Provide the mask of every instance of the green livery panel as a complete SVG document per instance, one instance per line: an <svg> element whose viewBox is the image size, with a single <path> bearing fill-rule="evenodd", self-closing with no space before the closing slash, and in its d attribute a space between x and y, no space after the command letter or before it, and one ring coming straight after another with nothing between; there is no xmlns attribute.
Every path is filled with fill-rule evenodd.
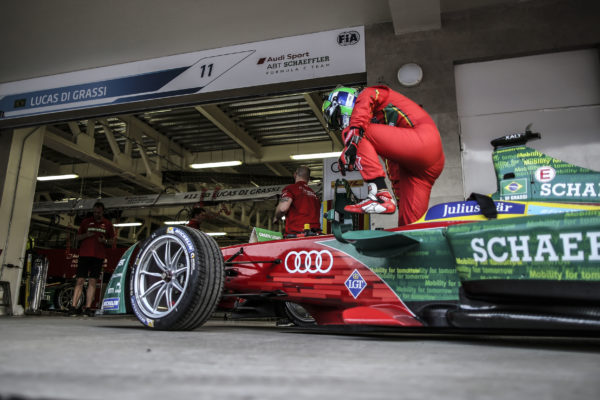
<svg viewBox="0 0 600 400"><path fill-rule="evenodd" d="M349 255L366 266L383 280L398 296L402 301L451 301L458 300L459 279L455 269L454 258L444 234L444 228L436 228L417 231L407 231L397 232L398 236L411 243L406 251L397 253L392 256L369 256L357 249L356 244L343 243L336 240L329 240L321 243L341 251ZM353 239L360 243L359 232L354 232ZM365 240L370 240L372 233L365 231ZM413 247L414 242L419 243Z"/></svg>
<svg viewBox="0 0 600 400"><path fill-rule="evenodd" d="M600 281L600 210L580 212L526 217L450 226L446 232L455 257L457 271L461 281L488 280L541 280L564 281Z"/></svg>

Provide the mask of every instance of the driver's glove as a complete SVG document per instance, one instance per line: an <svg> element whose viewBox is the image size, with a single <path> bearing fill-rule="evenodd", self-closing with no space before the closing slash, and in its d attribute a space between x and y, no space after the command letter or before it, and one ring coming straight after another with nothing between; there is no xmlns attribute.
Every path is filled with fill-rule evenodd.
<svg viewBox="0 0 600 400"><path fill-rule="evenodd" d="M342 135L345 143L345 147L340 156L338 163L340 171L344 177L346 171L351 171L355 170L355 166L357 153L358 148L357 147L363 135L362 129L353 127L349 127L343 130Z"/></svg>

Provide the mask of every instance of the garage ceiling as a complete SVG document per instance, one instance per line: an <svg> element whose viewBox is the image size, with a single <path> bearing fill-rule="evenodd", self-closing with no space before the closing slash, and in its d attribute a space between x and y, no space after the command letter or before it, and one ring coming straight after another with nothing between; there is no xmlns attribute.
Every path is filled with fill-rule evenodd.
<svg viewBox="0 0 600 400"><path fill-rule="evenodd" d="M177 108L170 108L104 118L57 123L48 127L47 139L43 148L40 175L74 171L85 181L65 181L38 183L38 192L53 192L52 199L58 198L61 190L66 198L76 194L83 197L94 197L110 195L132 195L154 193L170 186L183 190L197 190L198 184L247 185L253 182L258 185L279 184L290 181L292 173L298 165L309 164L315 178L322 179L322 164L320 160L294 161L289 158L290 153L271 154L268 162L244 162L242 166L209 170L193 170L188 167L189 162L227 159L229 153L254 158L268 150L274 153L279 149L296 149L295 153L302 153L309 143L327 144L321 151L332 151L340 147L339 140L334 133L327 130L319 110L326 90ZM126 179L101 168L102 162L87 161L89 154L75 148L77 136L89 134L91 128L95 152L98 156L110 160L115 159L115 145L122 154L129 151L133 162L139 164L143 153L151 163L161 162L160 171L163 179L162 186L150 187L134 177ZM134 125L144 132L138 137L132 136L128 131ZM185 154L188 162L175 161L171 152L175 152L178 160ZM166 152L159 150L161 142L170 148ZM73 143L70 149L63 141Z"/></svg>

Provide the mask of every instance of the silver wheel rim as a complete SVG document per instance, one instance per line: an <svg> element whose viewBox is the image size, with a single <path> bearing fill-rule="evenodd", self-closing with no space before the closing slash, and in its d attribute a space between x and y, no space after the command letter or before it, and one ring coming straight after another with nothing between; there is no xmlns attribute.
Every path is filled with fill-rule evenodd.
<svg viewBox="0 0 600 400"><path fill-rule="evenodd" d="M296 303L290 302L286 302L287 309L293 317L302 322L311 324L315 322L314 318L303 307Z"/></svg>
<svg viewBox="0 0 600 400"><path fill-rule="evenodd" d="M134 293L137 303L145 315L151 318L160 318L169 314L179 305L188 285L191 267L188 250L180 238L170 235L162 235L150 242L139 258L139 265L135 272Z"/></svg>
<svg viewBox="0 0 600 400"><path fill-rule="evenodd" d="M59 309L63 310L67 310L72 303L72 299L74 292L74 286L72 286L67 288L60 291L59 296L58 303ZM81 295L75 307L75 308L79 308L83 305L84 301L84 297L85 289Z"/></svg>

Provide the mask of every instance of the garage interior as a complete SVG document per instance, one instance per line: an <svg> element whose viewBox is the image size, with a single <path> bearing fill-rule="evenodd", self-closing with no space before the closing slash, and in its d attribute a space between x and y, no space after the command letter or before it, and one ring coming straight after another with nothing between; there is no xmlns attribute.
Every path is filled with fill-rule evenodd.
<svg viewBox="0 0 600 400"><path fill-rule="evenodd" d="M321 111L322 100L328 89L314 91L243 99L216 103L170 108L59 123L47 125L38 175L78 174L79 178L71 180L37 182L35 202L59 201L86 198L128 197L142 195L204 191L241 187L257 187L292 183L292 172L300 165L309 165L312 175L312 183L321 183L322 159L295 161L289 155L335 151L341 148L340 140L335 133L327 129ZM225 236L214 237L222 245L246 242L254 226L278 230L280 226L271 226L277 197L265 201L209 202L201 205L209 212L202 229L208 232L227 232ZM114 222L143 222L142 227L120 228L118 245L130 245L167 221L179 221L188 219L191 206L179 206L116 210L107 210ZM37 247L63 247L80 215L60 215L33 214L31 233L35 238ZM188 167L196 160L223 160L225 154L238 152L243 158L268 159L268 162L244 162L241 166L199 170ZM87 147L82 145L81 135L85 136Z"/></svg>
<svg viewBox="0 0 600 400"><path fill-rule="evenodd" d="M27 0L0 4L0 32L3 38L0 84L148 59L356 26L365 26L365 74L234 90L210 95L144 102L143 107L127 106L42 115L18 120L0 119L0 278L12 299L0 307L0 399L103 399L113 396L134 399L194 398L229 399L331 398L360 399L420 398L587 399L600 398L600 340L596 337L523 336L445 333L343 332L277 327L273 323L214 320L192 332L148 332L134 317L69 318L58 312L24 316L19 300L28 236L34 237L37 249L72 250L77 226L87 211L48 213L37 210L38 205L82 199L111 199L289 184L295 167L308 164L318 189L324 174L321 159L294 161L289 155L342 150L338 137L326 129L319 110L324 94L339 83L360 87L383 83L417 101L431 114L441 133L447 163L432 192L430 204L464 200L466 188L480 182L466 182L480 170L476 163L465 172L465 158L489 165L489 153L477 152L480 143L488 151L489 139L522 129L531 121L523 110L478 115L460 113L461 95L456 71L459 66L583 50L600 53L600 2L583 0L348 0L282 2L278 0L229 1L143 0L94 2ZM536 125L545 138L531 146L554 155L557 150L585 158L576 164L591 168L597 164L599 100L535 110L548 126ZM226 231L227 235L214 237L220 246L246 242L253 226L280 229L270 223L277 197L266 199L203 204L211 217L202 226L208 232ZM192 203L163 207L107 209L113 222L142 222L141 226L120 228L117 244L121 249L141 239L168 220L186 220ZM560 113L575 113L576 106L584 109L596 130L582 142L568 129L574 125ZM26 144L40 154L39 165L24 158L20 186L33 185L25 197L14 182L14 162ZM423 81L415 87L402 87L396 76L399 67L412 61L423 67ZM245 161L241 166L202 170L190 169L189 163L235 158ZM36 176L77 173L78 179L36 183ZM497 93L487 92L469 100L471 105L494 101ZM597 93L599 85L592 84L584 94Z"/></svg>
<svg viewBox="0 0 600 400"><path fill-rule="evenodd" d="M144 103L144 108L128 106L45 115L18 120L0 119L0 130L6 138L18 130L44 128L38 175L77 173L79 179L36 183L34 204L81 199L103 199L287 184L296 166L308 163L314 183L318 185L324 174L321 160L293 161L291 154L341 150L341 143L334 133L327 131L319 109L324 95L339 83L356 86L385 84L422 104L433 117L441 133L446 157L444 172L434 187L430 204L464 199L461 124L457 111L455 66L466 63L580 49L596 49L600 40L597 5L584 1L544 0L431 0L415 3L409 0L330 2L303 2L281 10L268 0L251 3L239 2L234 11L222 4L212 5L211 13L203 13L200 5L184 2L164 15L158 2L120 5L121 18L101 5L50 5L36 1L33 9L23 5L3 5L1 28L6 37L13 37L27 20L32 37L23 35L7 43L4 51L10 55L0 67L0 82L9 82L121 63L352 26L365 26L366 74L235 90L213 95ZM11 223L3 227L0 243L7 243L1 256L3 265L22 265L26 239L31 234L39 248L72 248L74 233L84 212L52 213L32 212L28 210L10 216ZM270 223L277 196L267 200L205 204L211 217L203 227L210 232L225 231L228 235L215 237L220 246L247 241L253 226L280 229ZM143 226L119 228L118 246L128 246L168 220L186 220L191 205L136 209L109 209L109 214L115 222L141 222ZM398 68L409 61L421 64L425 79L415 87L402 87L397 80ZM189 162L222 160L232 155L245 159L241 166L207 170L189 169ZM69 15L89 15L87 30L73 36ZM496 137L507 132L496 130L481 134ZM14 190L3 186L3 195L8 198ZM3 268L3 275L16 275L15 270ZM1 204L8 221L8 201ZM113 21L112 30L99 21ZM170 30L148 29L163 24Z"/></svg>

